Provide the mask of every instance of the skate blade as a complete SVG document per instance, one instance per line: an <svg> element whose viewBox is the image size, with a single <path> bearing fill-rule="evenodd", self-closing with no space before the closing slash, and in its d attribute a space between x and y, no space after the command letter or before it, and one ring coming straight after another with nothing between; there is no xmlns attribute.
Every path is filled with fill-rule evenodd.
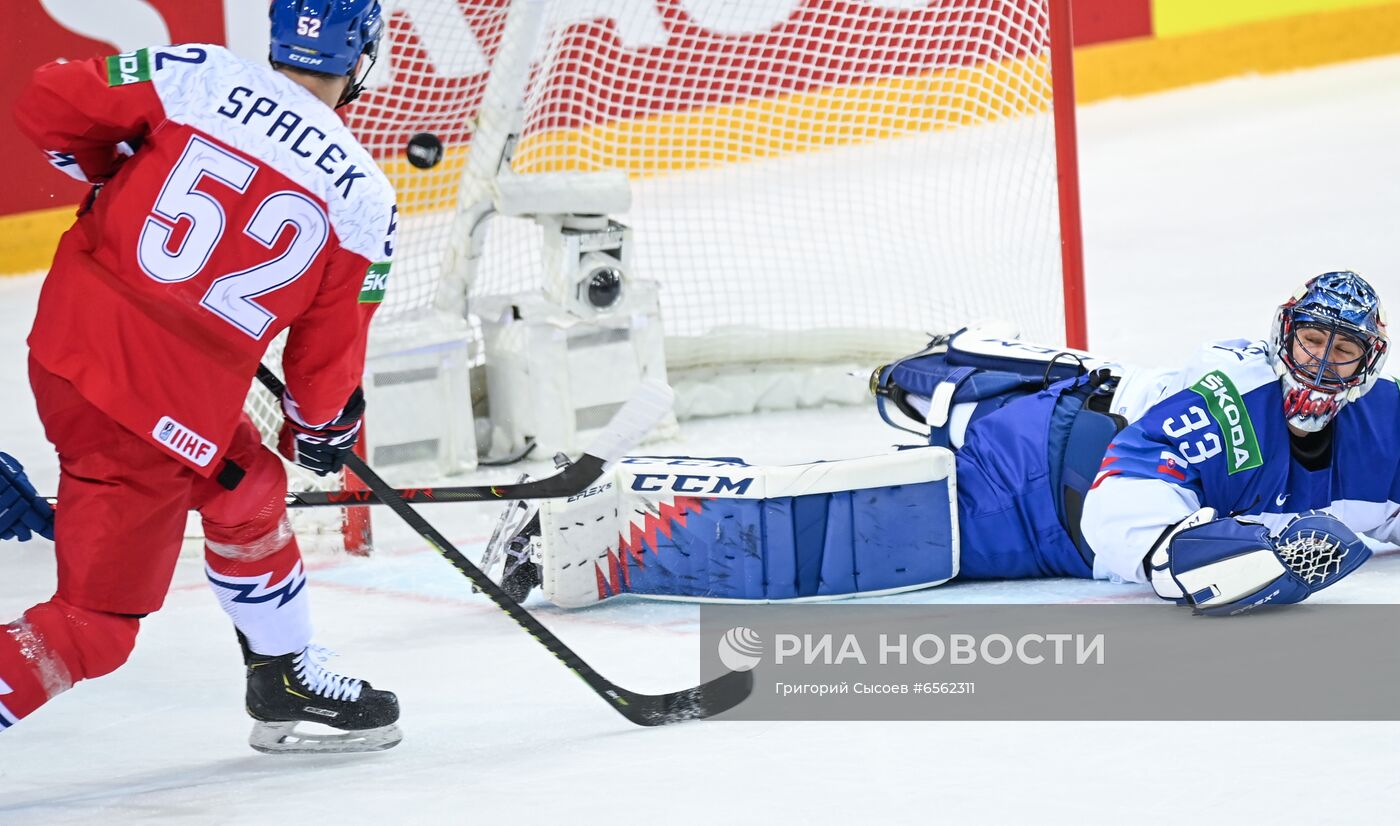
<svg viewBox="0 0 1400 826"><path fill-rule="evenodd" d="M395 747L402 739L402 733L396 724L373 729L332 733L322 733L298 731L296 722L255 722L249 740L249 746L260 752L270 754L303 753L354 753L380 751Z"/></svg>

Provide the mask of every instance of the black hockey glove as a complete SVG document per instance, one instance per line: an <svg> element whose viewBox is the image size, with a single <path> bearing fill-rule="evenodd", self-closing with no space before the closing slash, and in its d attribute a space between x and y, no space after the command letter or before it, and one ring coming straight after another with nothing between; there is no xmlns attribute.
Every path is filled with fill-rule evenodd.
<svg viewBox="0 0 1400 826"><path fill-rule="evenodd" d="M304 426L287 413L279 435L279 452L289 460L320 475L326 475L342 469L360 434L365 407L364 393L357 387L337 418L319 427Z"/></svg>

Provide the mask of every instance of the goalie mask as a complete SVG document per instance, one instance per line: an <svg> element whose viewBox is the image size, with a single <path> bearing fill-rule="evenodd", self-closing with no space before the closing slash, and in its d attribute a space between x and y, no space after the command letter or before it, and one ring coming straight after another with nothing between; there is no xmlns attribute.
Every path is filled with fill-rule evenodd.
<svg viewBox="0 0 1400 826"><path fill-rule="evenodd" d="M1388 353L1384 314L1378 295L1366 281L1353 271L1324 273L1309 280L1276 312L1270 357L1283 386L1285 414L1289 425L1307 433L1323 429L1343 406L1367 393L1378 379Z"/></svg>

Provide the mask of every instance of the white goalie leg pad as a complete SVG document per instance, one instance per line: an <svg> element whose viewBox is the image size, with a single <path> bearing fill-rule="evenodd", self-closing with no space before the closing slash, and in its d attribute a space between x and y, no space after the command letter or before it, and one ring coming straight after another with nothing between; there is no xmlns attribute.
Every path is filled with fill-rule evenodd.
<svg viewBox="0 0 1400 826"><path fill-rule="evenodd" d="M610 556L615 555L621 530L625 520L621 519L617 480L618 472L615 467L606 477L582 493L564 500L546 500L539 506L540 535L534 539L541 571L541 590L545 597L556 605L569 608L582 607L601 601L595 569L608 565Z"/></svg>
<svg viewBox="0 0 1400 826"><path fill-rule="evenodd" d="M950 450L925 447L880 456L789 466L752 467L735 460L636 457L623 460L601 484L567 500L550 500L541 507L538 544L544 596L559 606L580 608L620 594L688 600L750 602L817 600L898 592L937 585L957 575L958 566L955 462Z"/></svg>

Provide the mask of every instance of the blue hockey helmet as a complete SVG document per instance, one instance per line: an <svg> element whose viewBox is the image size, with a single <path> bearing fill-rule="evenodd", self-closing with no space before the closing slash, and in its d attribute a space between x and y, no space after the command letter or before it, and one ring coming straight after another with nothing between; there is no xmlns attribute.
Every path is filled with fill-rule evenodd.
<svg viewBox="0 0 1400 826"><path fill-rule="evenodd" d="M1307 432L1322 430L1342 406L1363 396L1378 380L1389 351L1383 307L1375 290L1356 272L1336 270L1311 278L1277 310L1272 337L1271 360L1283 384L1285 411L1290 425ZM1348 340L1352 346L1336 347L1340 340ZM1313 335L1304 335L1305 341L1298 336L1306 330L1316 331Z"/></svg>
<svg viewBox="0 0 1400 826"><path fill-rule="evenodd" d="M327 75L352 77L352 82L340 102L341 106L358 96L363 86L364 74L357 81L353 74L361 56L369 57L371 66L377 57L384 26L380 0L273 0L270 7L271 31L270 59L272 63Z"/></svg>

